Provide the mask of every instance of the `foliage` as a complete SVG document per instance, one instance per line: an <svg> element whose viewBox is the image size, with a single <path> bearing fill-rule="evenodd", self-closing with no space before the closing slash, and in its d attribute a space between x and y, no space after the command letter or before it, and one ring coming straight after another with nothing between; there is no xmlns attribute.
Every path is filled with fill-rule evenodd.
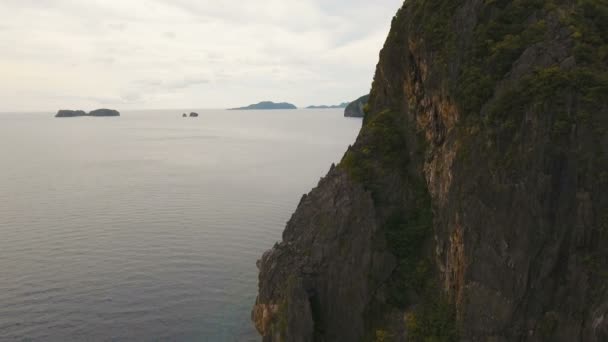
<svg viewBox="0 0 608 342"><path fill-rule="evenodd" d="M524 0L507 1L495 0L486 0L480 16L481 20L475 28L474 41L459 75L454 91L462 111L464 115L478 115L481 108L494 94L494 86L510 69L513 63L527 47L541 40L546 30L546 23L542 20L537 20L530 24L532 15L544 7L545 1L539 0L528 1Z"/></svg>
<svg viewBox="0 0 608 342"><path fill-rule="evenodd" d="M447 300L441 296L437 296L434 294L427 294L424 300L414 313L408 315L406 321L406 325L411 341L418 342L455 342L459 340L459 334L455 322L455 314L454 306L449 304Z"/></svg>
<svg viewBox="0 0 608 342"><path fill-rule="evenodd" d="M384 219L383 230L390 252L397 258L397 265L387 285L388 303L394 307L404 309L420 301L424 303L416 314L418 325L411 331L422 341L452 341L457 336L455 326L455 317L452 313L454 307L445 302L436 300L439 290L433 285L436 281L433 263L427 252L428 243L432 235L433 214L431 200L425 181L416 176L410 171L412 167L407 145L408 141L405 135L409 133L401 115L392 111L384 111L368 116L368 120L362 129L357 145L349 149L339 166L347 171L353 180L361 183L371 192L376 205L385 209L392 208ZM407 189L407 199L396 199L385 194L395 192L387 187L386 180L397 174ZM385 330L377 330L375 341L383 341L391 338ZM421 148L427 147L420 143ZM429 339L422 339L423 335Z"/></svg>
<svg viewBox="0 0 608 342"><path fill-rule="evenodd" d="M427 282L432 275L431 268L432 263L424 257L424 247L432 232L432 213L430 197L424 185L419 184L414 187L416 193L410 209L406 211L397 211L392 214L384 225L384 229L389 249L397 258L398 264L393 275L393 280L388 284L389 300L395 306L404 308L413 303L413 296L417 296L422 293Z"/></svg>
<svg viewBox="0 0 608 342"><path fill-rule="evenodd" d="M415 0L411 2L414 18L418 18L421 20L412 21L410 29L422 38L429 48L439 52L436 57L438 65L445 65L450 52L454 49L454 37L455 33L451 28L451 18L456 9L464 2L461 0Z"/></svg>
<svg viewBox="0 0 608 342"><path fill-rule="evenodd" d="M459 0L412 0L407 2L409 17L402 16L403 8L394 19L387 44L407 44L399 33L406 30L419 39L432 62L429 72L455 73L449 85L449 93L453 94L464 120L463 132L491 137L487 149L493 151L503 167L518 161L517 152L508 148L528 112L542 113L555 148L559 148L559 142L567 138L575 125L582 122L592 125L598 114L605 113L608 88L608 0L577 0L567 3L557 0L484 0L478 10L472 40L460 39L453 15L465 1ZM391 111L376 112L376 108L366 108L366 119L357 145L349 149L339 166L371 192L377 204L390 210L384 220L383 230L390 250L399 260L388 286L389 303L400 308L410 308L416 303L414 312L408 317L407 325L413 341L456 341L457 337L454 308L447 299L436 295L442 291L436 288L433 261L425 257L425 249L432 234L432 207L425 183L407 171L413 166L405 146L412 139L406 139L407 125L401 114ZM534 71L495 94L496 85L507 76L515 62L528 47L546 39L553 39L554 32L548 32L556 16L564 22L574 42L575 67L567 69L556 65ZM395 203L395 198L386 198L386 178L397 173L410 190L409 198L402 203ZM476 151L480 139L467 139L463 145L463 151ZM454 54L456 45L466 47L466 53ZM545 327L550 332L553 323L548 321ZM385 340L382 330L376 340ZM574 100L576 112L569 111ZM458 61L451 63L451 57L457 57Z"/></svg>
<svg viewBox="0 0 608 342"><path fill-rule="evenodd" d="M375 336L374 342L387 342L392 340L393 336L392 334L385 330L377 330Z"/></svg>
<svg viewBox="0 0 608 342"><path fill-rule="evenodd" d="M402 171L406 170L408 162L406 143L398 113L389 111L384 111L374 115L362 128L360 134L360 140L364 142L364 148L350 148L345 155L339 166L344 168L354 180L358 181L372 191L376 190L376 195L380 190L377 182L378 177L382 176L383 169L396 169Z"/></svg>

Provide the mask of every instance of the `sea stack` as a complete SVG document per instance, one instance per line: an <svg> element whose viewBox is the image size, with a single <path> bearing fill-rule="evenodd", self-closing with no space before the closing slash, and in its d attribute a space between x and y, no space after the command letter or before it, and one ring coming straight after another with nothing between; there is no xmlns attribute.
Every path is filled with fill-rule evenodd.
<svg viewBox="0 0 608 342"><path fill-rule="evenodd" d="M111 116L120 116L120 114L118 111L109 109L98 109L88 113L88 116L102 117Z"/></svg>
<svg viewBox="0 0 608 342"><path fill-rule="evenodd" d="M55 116L55 117L62 118L67 117L71 117L86 116L87 115L86 112L85 112L81 110L59 110Z"/></svg>
<svg viewBox="0 0 608 342"><path fill-rule="evenodd" d="M81 110L59 110L55 116L56 118L79 117L85 116L98 117L116 117L121 115L118 111L109 109L98 109L87 113Z"/></svg>

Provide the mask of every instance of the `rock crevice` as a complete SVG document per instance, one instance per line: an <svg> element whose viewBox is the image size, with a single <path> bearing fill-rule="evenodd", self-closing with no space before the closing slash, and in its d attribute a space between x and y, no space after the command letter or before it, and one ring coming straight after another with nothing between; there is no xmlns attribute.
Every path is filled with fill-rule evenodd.
<svg viewBox="0 0 608 342"><path fill-rule="evenodd" d="M605 52L608 48L608 5L601 0L561 1L409 1L396 14L378 64L361 133L339 164L301 202L286 228L282 241L260 260L260 290L253 317L265 341L608 341L608 150L608 73Z"/></svg>

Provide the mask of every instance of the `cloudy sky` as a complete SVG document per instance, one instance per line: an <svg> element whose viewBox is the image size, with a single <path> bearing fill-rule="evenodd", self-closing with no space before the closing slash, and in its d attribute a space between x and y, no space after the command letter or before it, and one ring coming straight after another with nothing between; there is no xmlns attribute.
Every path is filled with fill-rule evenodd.
<svg viewBox="0 0 608 342"><path fill-rule="evenodd" d="M59 108L81 108L87 110L100 107L123 109L178 108L220 108L245 105L263 100L288 101L300 106L315 104L332 104L351 100L369 91L378 54L389 30L390 20L404 0L93 0L0 0L0 111L53 111Z"/></svg>

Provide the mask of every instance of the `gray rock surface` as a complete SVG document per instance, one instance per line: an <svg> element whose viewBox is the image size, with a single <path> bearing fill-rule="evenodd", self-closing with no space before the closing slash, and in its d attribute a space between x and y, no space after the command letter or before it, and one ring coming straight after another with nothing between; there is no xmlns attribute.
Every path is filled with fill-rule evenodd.
<svg viewBox="0 0 608 342"><path fill-rule="evenodd" d="M259 294L251 318L265 341L608 341L608 96L608 69L601 51L608 45L608 13L598 0L584 3L504 2L469 0L457 2L408 1L397 14L380 57L361 134L342 160L300 203L280 242L260 260ZM430 231L425 231L430 210ZM569 13L567 21L560 13Z"/></svg>
<svg viewBox="0 0 608 342"><path fill-rule="evenodd" d="M310 341L321 336L329 340L355 340L363 334L366 326L364 319L365 303L370 302L376 284L390 275L395 260L389 253L375 251L374 245L383 243L373 239L378 231L371 194L360 185L353 183L343 171L333 168L329 173L310 194L303 197L296 212L289 221L283 236L284 241L266 253L258 263L260 270L260 292L254 312L255 325L269 336L280 335L285 341ZM274 319L264 321L263 316L255 313L274 312Z"/></svg>

